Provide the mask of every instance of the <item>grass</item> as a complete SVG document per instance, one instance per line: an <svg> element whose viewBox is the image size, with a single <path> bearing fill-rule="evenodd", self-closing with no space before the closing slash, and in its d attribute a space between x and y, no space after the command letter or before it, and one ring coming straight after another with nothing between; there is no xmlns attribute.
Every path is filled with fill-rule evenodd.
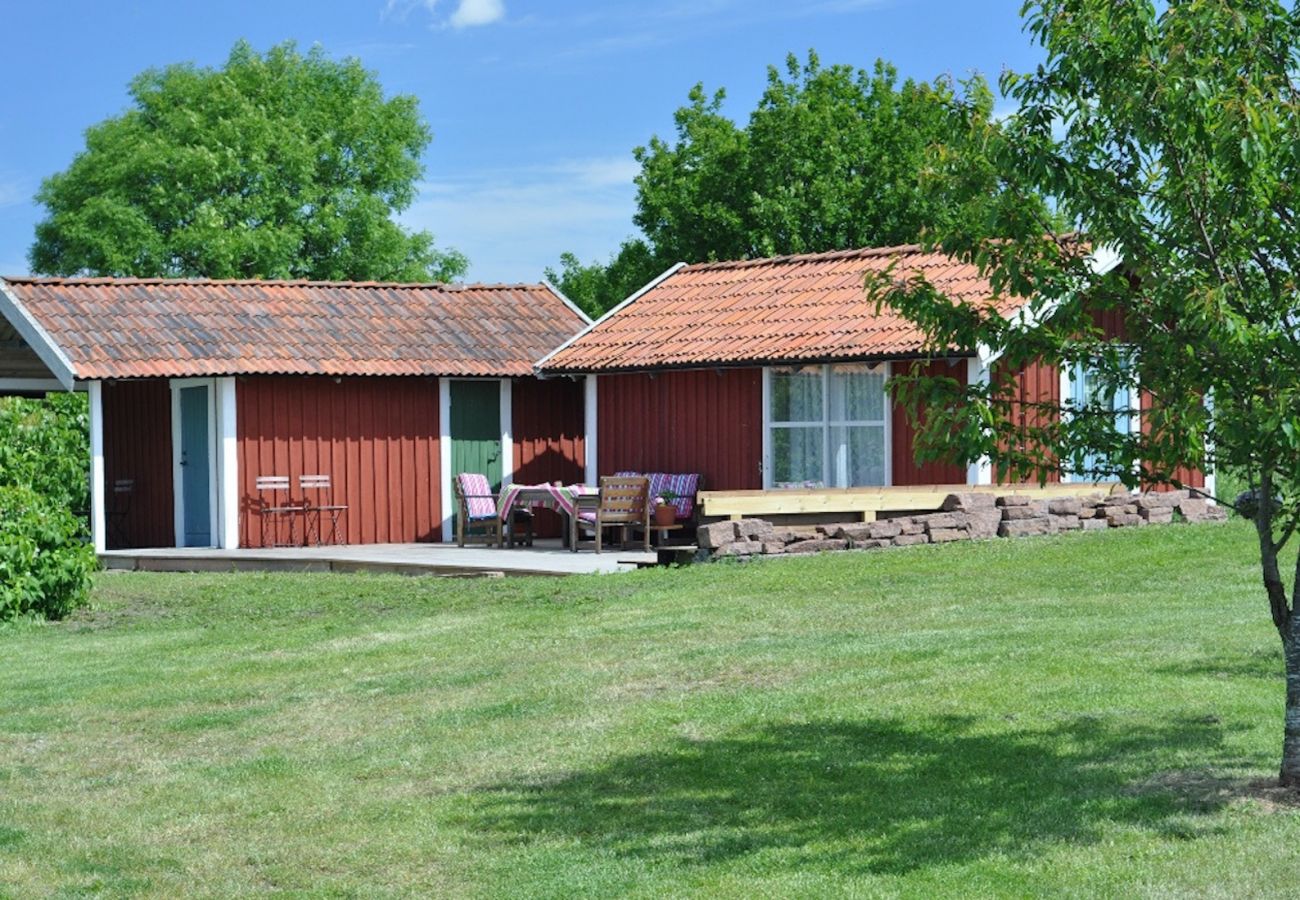
<svg viewBox="0 0 1300 900"><path fill-rule="evenodd" d="M93 609L66 623L0 632L0 895L220 895L277 892L319 895L660 896L1289 895L1300 823L1288 797L1266 788L1280 750L1282 662L1259 587L1249 527L1239 523L948 546L561 580L460 581L340 576L101 575Z"/></svg>

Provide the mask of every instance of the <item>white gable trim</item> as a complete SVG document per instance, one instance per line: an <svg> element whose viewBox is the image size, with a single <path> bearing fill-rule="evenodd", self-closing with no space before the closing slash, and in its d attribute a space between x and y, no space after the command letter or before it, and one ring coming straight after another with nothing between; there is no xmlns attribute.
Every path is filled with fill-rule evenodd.
<svg viewBox="0 0 1300 900"><path fill-rule="evenodd" d="M686 262L678 262L614 307L592 323L534 364L534 370L540 373L540 369L553 357L570 346L578 340L591 332L606 320L612 317L639 298L666 280L678 271L686 266Z"/></svg>
<svg viewBox="0 0 1300 900"><path fill-rule="evenodd" d="M48 333L31 315L6 282L0 278L0 314L5 317L66 390L72 390L76 372L70 360L56 344Z"/></svg>

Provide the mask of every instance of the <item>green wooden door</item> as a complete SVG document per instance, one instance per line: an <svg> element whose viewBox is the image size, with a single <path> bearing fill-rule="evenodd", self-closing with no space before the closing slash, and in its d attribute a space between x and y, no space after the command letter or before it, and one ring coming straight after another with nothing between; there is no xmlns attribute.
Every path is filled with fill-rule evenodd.
<svg viewBox="0 0 1300 900"><path fill-rule="evenodd" d="M450 399L451 472L448 477L453 479L457 474L468 472L485 474L494 492L500 492L502 477L502 437L500 424L500 386L498 381L463 381L452 380L449 385ZM457 510L453 506L453 530Z"/></svg>

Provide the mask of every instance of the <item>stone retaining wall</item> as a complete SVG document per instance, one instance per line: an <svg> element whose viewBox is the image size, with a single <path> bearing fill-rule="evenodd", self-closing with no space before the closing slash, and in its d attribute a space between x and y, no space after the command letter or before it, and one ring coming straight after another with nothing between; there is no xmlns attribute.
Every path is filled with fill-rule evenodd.
<svg viewBox="0 0 1300 900"><path fill-rule="evenodd" d="M817 525L815 531L782 528L760 519L730 520L699 526L697 538L702 556L712 559L867 549L1001 537L1008 538L1053 534L1057 532L1168 524L1180 519L1189 522L1226 521L1227 510L1182 491L1034 499L1021 495L1000 496L978 492L949 494L939 512L895 517L869 522Z"/></svg>

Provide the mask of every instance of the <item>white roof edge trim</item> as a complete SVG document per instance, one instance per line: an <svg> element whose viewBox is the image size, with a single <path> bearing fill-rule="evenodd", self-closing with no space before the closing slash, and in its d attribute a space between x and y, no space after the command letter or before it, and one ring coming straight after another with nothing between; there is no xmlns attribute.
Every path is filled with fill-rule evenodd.
<svg viewBox="0 0 1300 900"><path fill-rule="evenodd" d="M1101 245L1088 255L1086 262L1093 275L1102 276L1108 274L1122 264L1124 258L1113 245ZM1051 315L1059 305L1059 300L1048 304L1036 313L1030 310L1028 302L1008 315L1009 320L1014 321L1018 319L1021 327L1030 328L1043 318ZM985 345L981 344L978 348L979 357L983 365L989 366L1002 356L1001 349L995 353Z"/></svg>
<svg viewBox="0 0 1300 900"><path fill-rule="evenodd" d="M572 311L579 316L582 321L588 325L592 324L592 319L579 307L574 303L551 281L547 279L543 279L543 284L554 294Z"/></svg>
<svg viewBox="0 0 1300 900"><path fill-rule="evenodd" d="M13 292L7 280L0 279L0 313L17 331L65 389L72 390L77 376L74 366L44 328L39 324Z"/></svg>
<svg viewBox="0 0 1300 900"><path fill-rule="evenodd" d="M623 309L686 266L686 262L678 262L666 270L592 323L534 364L534 370L538 371L553 357L567 348Z"/></svg>

